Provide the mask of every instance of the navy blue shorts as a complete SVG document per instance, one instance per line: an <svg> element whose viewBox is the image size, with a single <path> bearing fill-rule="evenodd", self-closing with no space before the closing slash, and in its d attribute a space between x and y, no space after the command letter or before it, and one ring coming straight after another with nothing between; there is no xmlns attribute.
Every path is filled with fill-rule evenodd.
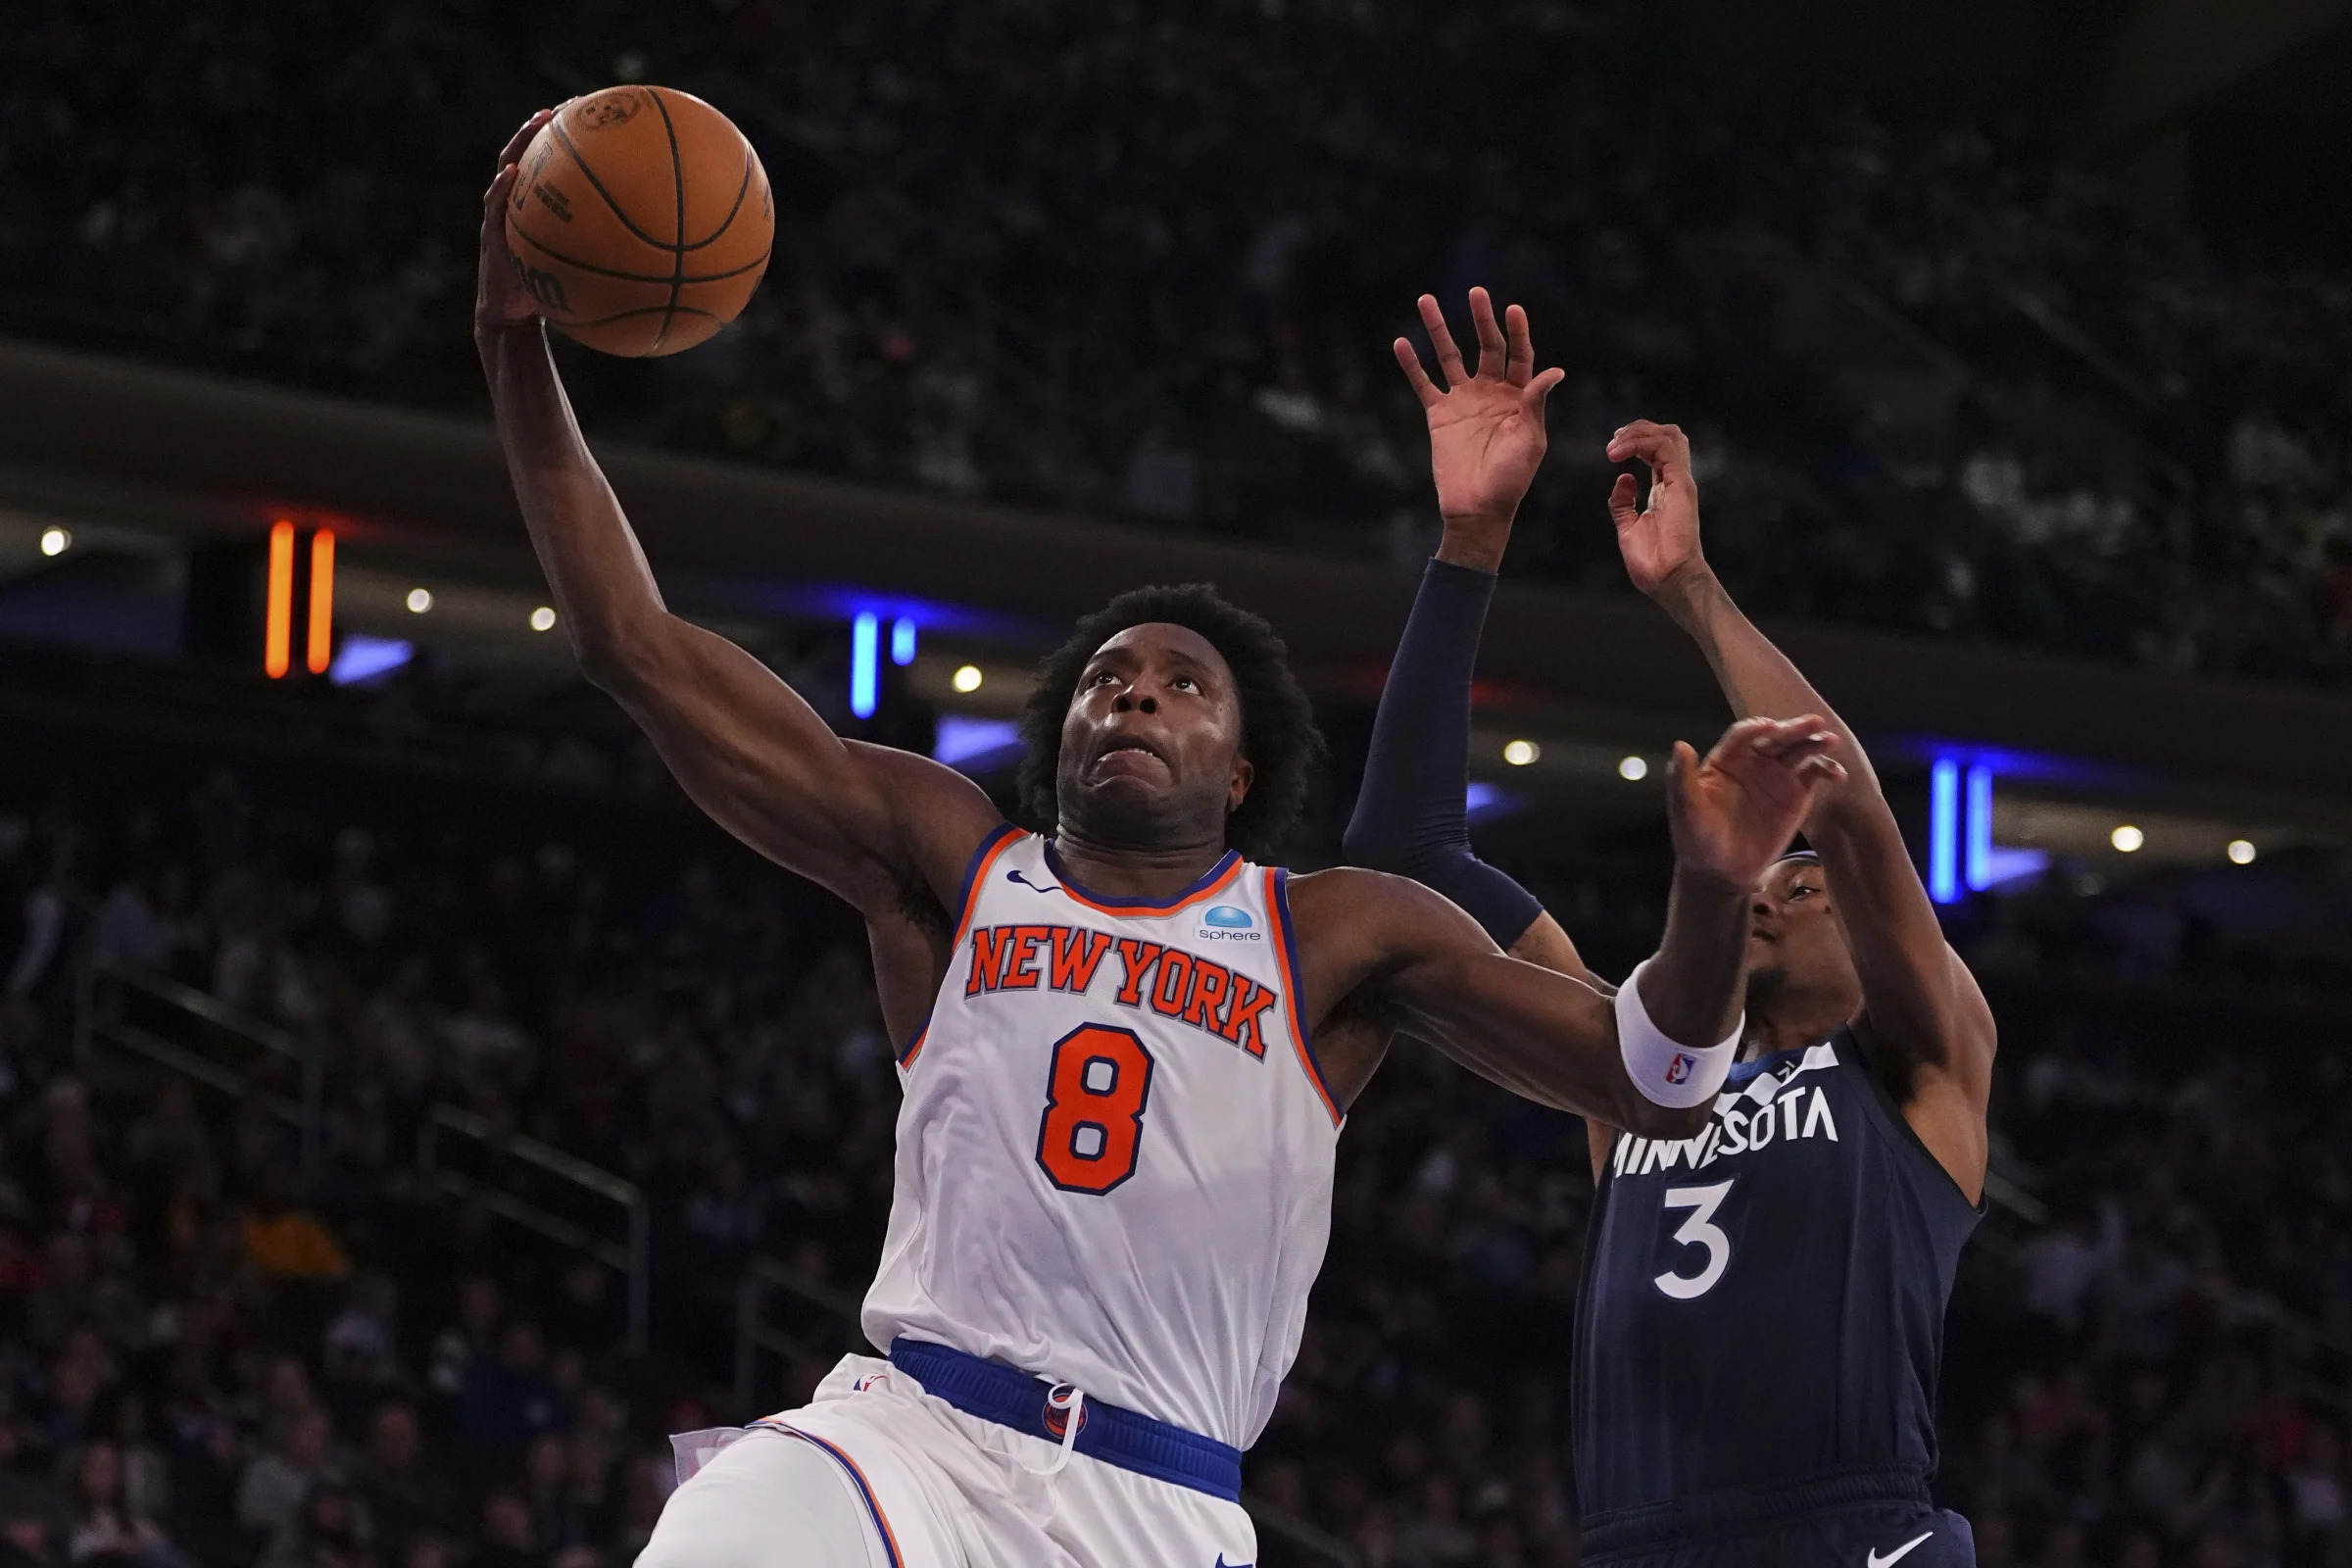
<svg viewBox="0 0 2352 1568"><path fill-rule="evenodd" d="M1780 1568L1788 1564L1833 1568L1976 1568L1972 1528L1960 1514L1902 1501L1872 1501L1795 1517L1779 1518L1744 1528L1733 1526L1705 1541L1652 1542L1622 1552L1588 1552L1583 1560L1592 1568Z"/></svg>

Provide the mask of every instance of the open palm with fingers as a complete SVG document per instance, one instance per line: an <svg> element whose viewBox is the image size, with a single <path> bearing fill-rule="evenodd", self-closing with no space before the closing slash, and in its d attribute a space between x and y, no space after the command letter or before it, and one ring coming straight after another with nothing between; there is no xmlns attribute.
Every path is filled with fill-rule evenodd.
<svg viewBox="0 0 2352 1568"><path fill-rule="evenodd" d="M1487 290L1475 287L1469 294L1470 313L1479 338L1476 371L1467 370L1435 297L1424 294L1417 303L1446 384L1442 389L1427 373L1408 338L1396 338L1393 350L1425 410L1440 508L1449 533L1462 529L1481 534L1496 555L1546 450L1544 401L1565 373L1556 368L1536 373L1526 312L1514 304L1498 323Z"/></svg>
<svg viewBox="0 0 2352 1568"><path fill-rule="evenodd" d="M1752 717L1735 723L1702 761L1688 744L1678 742L1669 766L1669 817L1678 859L1685 866L1746 888L1785 851L1806 819L1816 792L1848 776L1836 755L1842 743L1818 713L1782 720Z"/></svg>

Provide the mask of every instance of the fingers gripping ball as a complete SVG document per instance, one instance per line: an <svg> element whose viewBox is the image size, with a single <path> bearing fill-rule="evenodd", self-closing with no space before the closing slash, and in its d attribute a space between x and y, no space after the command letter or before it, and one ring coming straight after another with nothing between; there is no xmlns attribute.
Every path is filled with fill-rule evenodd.
<svg viewBox="0 0 2352 1568"><path fill-rule="evenodd" d="M593 349L629 358L667 355L702 343L742 310L767 266L773 233L773 201L767 178L754 150L728 118L698 98L669 88L624 84L575 99L564 106L525 148L504 219L507 238L520 275L547 321Z"/></svg>

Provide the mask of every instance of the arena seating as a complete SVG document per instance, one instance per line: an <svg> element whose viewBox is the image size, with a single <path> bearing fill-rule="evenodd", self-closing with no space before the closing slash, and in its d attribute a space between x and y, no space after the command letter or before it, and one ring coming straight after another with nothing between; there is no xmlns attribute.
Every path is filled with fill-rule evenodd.
<svg viewBox="0 0 2352 1568"><path fill-rule="evenodd" d="M130 5L103 28L70 0L30 0L0 20L0 326L428 406L479 407L465 332L476 205L491 152L530 108L617 76L655 76L720 101L762 147L781 196L779 254L744 326L711 349L654 366L573 361L573 381L594 429L895 484L1417 561L1431 524L1416 415L1386 356L1418 292L1486 283L1534 309L1544 352L1572 372L1553 408L1558 456L1530 505L1513 569L1613 584L1598 447L1628 416L1668 416L1698 433L1719 564L1758 610L1995 639L2163 668L2338 682L2352 642L2352 574L2340 459L2347 309L2326 271L2305 259L2138 221L2116 179L2043 124L1873 115L1842 94L1771 113L1650 63L1659 48L1653 9L1628 0L1476 11L1397 0L1102 7L894 1L838 13L748 0L664 13L660 27L520 4L478 13L411 1L269 18L228 3ZM1864 355L1797 324L1823 300L1895 345ZM1430 94L1431 72L1482 81L1506 121Z"/></svg>

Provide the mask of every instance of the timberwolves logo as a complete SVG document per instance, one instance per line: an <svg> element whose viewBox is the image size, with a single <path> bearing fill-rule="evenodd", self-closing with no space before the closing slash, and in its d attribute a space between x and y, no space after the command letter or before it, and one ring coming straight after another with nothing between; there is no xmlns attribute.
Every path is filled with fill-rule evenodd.
<svg viewBox="0 0 2352 1568"><path fill-rule="evenodd" d="M1253 917L1248 910L1232 906L1213 906L1204 911L1201 926L1197 929L1196 936L1204 941L1262 942L1262 934L1255 930Z"/></svg>
<svg viewBox="0 0 2352 1568"><path fill-rule="evenodd" d="M1690 1080L1696 1059L1688 1054L1679 1052L1672 1057L1665 1073L1665 1082L1669 1085L1680 1085Z"/></svg>
<svg viewBox="0 0 2352 1568"><path fill-rule="evenodd" d="M1063 1384L1054 1386L1047 1392L1044 1401L1043 1424L1048 1434L1057 1443L1069 1435L1071 1408L1077 1401L1077 1392L1073 1385ZM1077 1412L1077 1429L1082 1432L1088 1418L1081 1404Z"/></svg>

